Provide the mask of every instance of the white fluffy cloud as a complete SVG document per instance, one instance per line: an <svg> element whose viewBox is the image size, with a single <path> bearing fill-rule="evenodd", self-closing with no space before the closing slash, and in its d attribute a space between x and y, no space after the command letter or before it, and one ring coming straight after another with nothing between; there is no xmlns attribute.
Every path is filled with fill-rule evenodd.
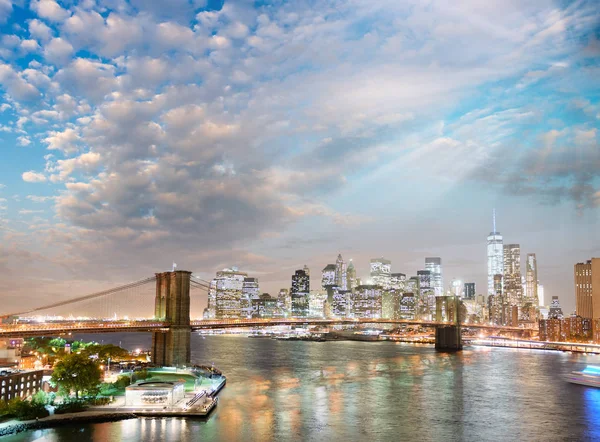
<svg viewBox="0 0 600 442"><path fill-rule="evenodd" d="M34 171L23 172L22 177L23 181L31 183L39 183L47 181L47 178L42 174Z"/></svg>
<svg viewBox="0 0 600 442"><path fill-rule="evenodd" d="M47 19L54 22L59 22L64 20L71 15L69 12L61 7L56 1L52 0L33 0L30 6L33 11L41 18Z"/></svg>
<svg viewBox="0 0 600 442"><path fill-rule="evenodd" d="M578 42L584 42L591 15L587 5L560 10L553 0L541 0L532 4L509 0L499 6L488 2L431 2L382 0L377 2L298 1L253 8L243 2L226 2L219 11L203 11L201 3L186 0L103 4L33 0L30 5L37 18L31 19L20 33L3 39L12 61L0 64L0 81L14 120L7 128L17 135L20 144L41 140L56 157L46 157L46 173L26 172L21 177L28 182L44 182L56 190L56 219L68 227L47 237L61 239L66 260L83 261L105 255L109 266L156 244L153 238L168 238L166 252L195 254L195 244L232 248L258 238L274 237L297 221L315 218L341 226L344 220L360 221L369 218L350 209L335 209L338 193L359 187L356 183L393 164L396 176L410 161L425 165L419 173L445 183L464 180L526 126L551 119L520 95L540 85L574 95L573 83L582 89L593 73L580 68L578 81L566 85L564 79L577 65ZM589 122L571 134L578 146L594 146L598 136ZM467 97L481 100L490 110L474 109L482 115L459 115ZM34 61L23 67L18 57L35 52ZM593 119L599 110L588 105L581 112Z"/></svg>
<svg viewBox="0 0 600 442"><path fill-rule="evenodd" d="M65 64L69 61L71 56L73 52L73 46L67 41L59 37L60 38L54 38L44 46L44 55L47 60L52 63L61 65Z"/></svg>

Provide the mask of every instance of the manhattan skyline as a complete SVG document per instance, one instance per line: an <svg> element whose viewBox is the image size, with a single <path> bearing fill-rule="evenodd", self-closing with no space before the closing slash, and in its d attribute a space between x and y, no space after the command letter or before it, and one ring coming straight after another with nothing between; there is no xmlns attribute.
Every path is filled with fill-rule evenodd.
<svg viewBox="0 0 600 442"><path fill-rule="evenodd" d="M447 8L444 3L352 2L287 3L197 2L66 3L42 0L0 6L0 144L0 292L4 309L73 297L170 269L171 261L210 280L218 270L234 265L260 281L261 290L275 296L280 288L289 288L291 274L307 265L316 275L339 254L353 260L358 277L367 277L369 259L382 256L392 261L392 271L412 276L425 267L425 257L441 257L445 289L453 278L476 283L477 293L487 293L487 237L492 230L492 208L505 244L520 244L522 275L527 254L536 253L538 279L544 286L546 304L556 295L565 313L574 310L573 265L600 254L599 213L600 40L597 2L503 2L497 6L466 2Z"/></svg>

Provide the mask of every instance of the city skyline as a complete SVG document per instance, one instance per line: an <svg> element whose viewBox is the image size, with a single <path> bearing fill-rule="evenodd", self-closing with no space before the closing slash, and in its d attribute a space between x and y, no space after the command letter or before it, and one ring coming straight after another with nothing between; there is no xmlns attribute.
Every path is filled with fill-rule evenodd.
<svg viewBox="0 0 600 442"><path fill-rule="evenodd" d="M37 0L0 4L0 137L3 159L0 163L0 292L5 310L83 295L170 268L172 260L210 281L219 270L234 265L260 280L261 290L276 296L280 288L289 287L289 275L306 264L317 273L339 254L356 265L356 276L365 278L365 263L378 256L392 261L392 271L416 276L428 257L442 258L444 290L453 279L476 283L477 294L494 288L486 267L486 238L491 228L490 215L495 207L504 244L520 244L522 276L526 276L526 255L536 253L536 277L544 284L545 304L558 295L563 312L574 311L573 264L600 255L600 185L597 172L600 168L598 74L600 51L597 2L561 3L553 1L458 4L448 9L446 2L305 2L257 3L206 1L94 3Z"/></svg>

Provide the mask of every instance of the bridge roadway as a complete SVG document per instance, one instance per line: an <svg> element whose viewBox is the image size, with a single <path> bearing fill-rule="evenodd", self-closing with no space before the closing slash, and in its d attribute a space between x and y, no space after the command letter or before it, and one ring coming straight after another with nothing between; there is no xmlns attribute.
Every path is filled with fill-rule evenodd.
<svg viewBox="0 0 600 442"><path fill-rule="evenodd" d="M43 323L0 324L0 338L10 338L59 335L78 333L144 332L167 332L172 324L168 322L149 319L130 321L126 320L118 321L67 321ZM350 318L336 319L283 319L239 319L217 320L194 320L189 323L192 331L212 329L219 329L249 327L263 327L287 325L321 325L325 326L346 325L403 325L419 325L425 327L435 327L453 325L447 322L442 322L411 320L379 319L354 319ZM464 323L460 326L465 328L482 329L497 332L520 332L533 330L516 327L497 326L486 324L472 324Z"/></svg>

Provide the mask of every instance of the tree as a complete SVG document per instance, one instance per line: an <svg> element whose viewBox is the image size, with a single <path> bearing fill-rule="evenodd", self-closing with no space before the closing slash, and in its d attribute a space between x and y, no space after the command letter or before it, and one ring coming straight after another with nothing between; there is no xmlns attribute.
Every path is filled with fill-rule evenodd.
<svg viewBox="0 0 600 442"><path fill-rule="evenodd" d="M51 380L53 384L58 385L60 393L65 396L69 396L73 391L78 399L80 392L86 395L96 395L98 392L98 387L101 377L101 371L98 364L83 354L70 354L65 356L55 365Z"/></svg>
<svg viewBox="0 0 600 442"><path fill-rule="evenodd" d="M127 360L131 359L131 356L127 350L115 345L111 344L93 344L86 347L80 353L87 356L96 356L99 362L106 364L109 358L113 361Z"/></svg>

